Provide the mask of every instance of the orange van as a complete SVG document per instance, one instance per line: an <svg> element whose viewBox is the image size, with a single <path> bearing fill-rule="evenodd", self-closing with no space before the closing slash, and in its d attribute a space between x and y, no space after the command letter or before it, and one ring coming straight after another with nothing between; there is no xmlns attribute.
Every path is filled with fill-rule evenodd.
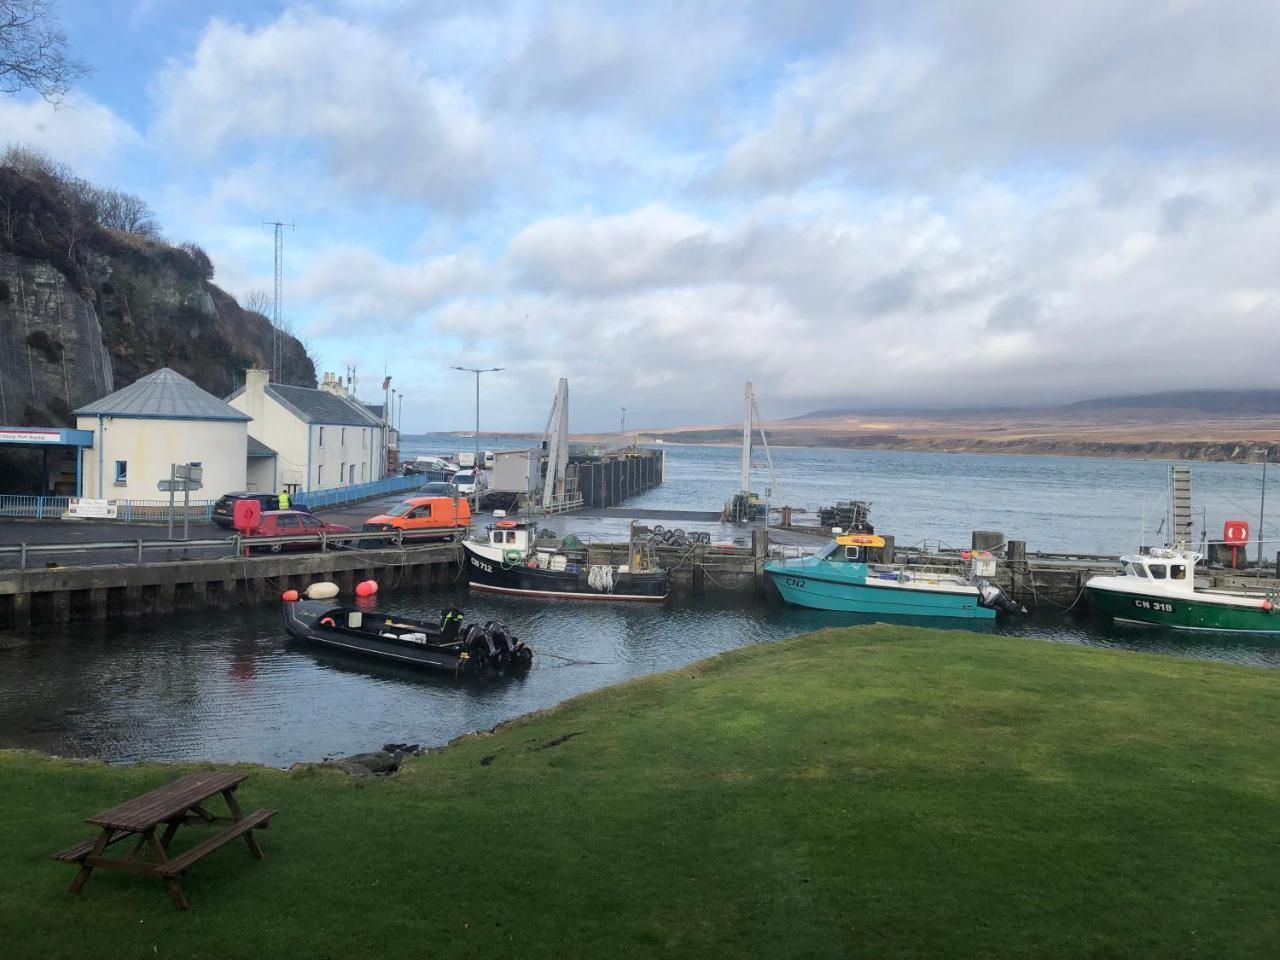
<svg viewBox="0 0 1280 960"><path fill-rule="evenodd" d="M406 539L461 539L469 531L471 519L470 505L467 500L440 496L410 497L385 514L374 516L364 523L363 531L403 531Z"/></svg>

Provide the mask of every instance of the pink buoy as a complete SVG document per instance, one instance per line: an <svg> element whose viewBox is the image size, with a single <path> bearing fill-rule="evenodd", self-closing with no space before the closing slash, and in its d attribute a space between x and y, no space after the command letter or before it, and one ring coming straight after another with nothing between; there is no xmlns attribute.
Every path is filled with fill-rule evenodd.
<svg viewBox="0 0 1280 960"><path fill-rule="evenodd" d="M299 594L297 590L293 589L288 589L282 593L282 600L285 602L297 602L299 599Z"/></svg>
<svg viewBox="0 0 1280 960"><path fill-rule="evenodd" d="M359 582L355 587L355 594L359 597L368 597L374 595L379 590L376 581L370 580Z"/></svg>

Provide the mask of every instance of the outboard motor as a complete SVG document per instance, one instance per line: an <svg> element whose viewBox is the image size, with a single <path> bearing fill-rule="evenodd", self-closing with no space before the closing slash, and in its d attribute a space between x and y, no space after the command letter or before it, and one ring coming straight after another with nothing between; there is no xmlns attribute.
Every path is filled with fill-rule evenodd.
<svg viewBox="0 0 1280 960"><path fill-rule="evenodd" d="M1007 614L1024 614L1028 611L1024 606L1013 600L997 585L987 580L979 580L977 586L979 593L979 601L982 606Z"/></svg>

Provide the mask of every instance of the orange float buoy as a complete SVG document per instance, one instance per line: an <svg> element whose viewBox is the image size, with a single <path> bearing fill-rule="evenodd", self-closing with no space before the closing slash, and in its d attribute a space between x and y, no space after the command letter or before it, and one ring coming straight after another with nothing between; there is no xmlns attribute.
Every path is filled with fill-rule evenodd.
<svg viewBox="0 0 1280 960"><path fill-rule="evenodd" d="M326 616L320 619L319 623L324 626L328 626L332 627L337 625L333 618Z"/></svg>
<svg viewBox="0 0 1280 960"><path fill-rule="evenodd" d="M1262 606L1262 610L1269 612L1273 609L1273 603L1268 599L1264 599Z"/></svg>
<svg viewBox="0 0 1280 960"><path fill-rule="evenodd" d="M285 602L297 602L299 599L299 594L297 590L293 589L288 589L282 593L281 599Z"/></svg>
<svg viewBox="0 0 1280 960"><path fill-rule="evenodd" d="M375 580L367 580L359 583L355 586L355 594L359 597L368 597L377 593L378 586Z"/></svg>

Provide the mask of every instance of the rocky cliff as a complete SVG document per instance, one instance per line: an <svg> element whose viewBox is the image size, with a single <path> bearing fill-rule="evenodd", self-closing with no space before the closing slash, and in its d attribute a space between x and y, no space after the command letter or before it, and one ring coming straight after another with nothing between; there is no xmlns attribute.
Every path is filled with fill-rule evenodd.
<svg viewBox="0 0 1280 960"><path fill-rule="evenodd" d="M263 315L242 309L235 299L212 283L213 265L197 246L180 246L103 225L75 188L84 183L32 170L22 172L0 164L0 425L71 425L71 411L164 365L175 369L215 395L224 397L242 382L246 367L271 367L273 327ZM316 385L314 364L297 338L280 333L281 382L309 386ZM0 462L0 492L7 491L6 474L14 475Z"/></svg>

